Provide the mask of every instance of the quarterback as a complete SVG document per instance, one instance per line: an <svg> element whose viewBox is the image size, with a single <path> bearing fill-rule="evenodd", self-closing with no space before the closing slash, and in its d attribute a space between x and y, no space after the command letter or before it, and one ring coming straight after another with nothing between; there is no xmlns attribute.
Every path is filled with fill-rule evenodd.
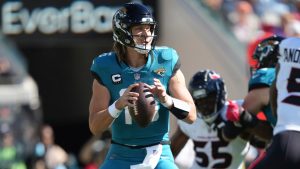
<svg viewBox="0 0 300 169"><path fill-rule="evenodd" d="M152 14L146 6L139 3L130 2L126 4L116 12L113 18L113 34L114 44L112 52L102 54L94 59L91 67L91 71L94 76L92 91L93 91L89 108L90 112L89 121L89 126L92 133L96 135L100 134L111 126L112 132L112 143L101 169L118 169L122 168L127 169L176 169L173 156L170 149L168 131L169 133L169 120L170 112L179 119L192 124L196 118L195 107L191 96L186 87L184 76L180 69L180 63L178 54L174 49L167 47L155 47L154 42L156 35L156 23ZM138 81L149 85L149 89L156 98L156 112L150 124L145 127L141 127L134 121L129 112L128 107L133 107L138 98L139 94L130 90L139 85Z"/></svg>

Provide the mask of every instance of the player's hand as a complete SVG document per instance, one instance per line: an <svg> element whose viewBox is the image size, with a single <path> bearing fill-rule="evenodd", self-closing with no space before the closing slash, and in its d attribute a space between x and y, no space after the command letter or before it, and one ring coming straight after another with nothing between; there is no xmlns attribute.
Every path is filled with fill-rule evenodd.
<svg viewBox="0 0 300 169"><path fill-rule="evenodd" d="M133 83L135 84L130 85L125 91L121 97L117 100L116 104L116 108L120 110L124 109L127 106L133 107L133 102L138 100L139 93L133 92L130 91L135 87L139 85L138 83Z"/></svg>
<svg viewBox="0 0 300 169"><path fill-rule="evenodd" d="M150 90L154 95L155 96L158 98L161 103L165 103L167 101L167 97L168 97L165 87L162 84L159 79L154 78L154 85L149 86Z"/></svg>
<svg viewBox="0 0 300 169"><path fill-rule="evenodd" d="M243 113L243 108L238 105L235 101L229 101L229 103L227 109L226 116L228 121L237 122L241 121L240 120L241 114L242 111Z"/></svg>

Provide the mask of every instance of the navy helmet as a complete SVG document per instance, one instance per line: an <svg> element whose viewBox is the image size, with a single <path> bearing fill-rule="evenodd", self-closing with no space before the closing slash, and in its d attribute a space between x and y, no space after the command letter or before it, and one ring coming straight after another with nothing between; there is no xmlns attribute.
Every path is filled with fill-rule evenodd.
<svg viewBox="0 0 300 169"><path fill-rule="evenodd" d="M118 10L117 11L113 17L112 25L113 25L113 40L123 45L134 48L140 53L145 54L149 52L150 50L154 48L155 39L156 35L155 28L156 30L156 23L154 18L151 12L145 5L138 3L132 2L128 2L130 3L126 3L123 7ZM144 45L140 45L136 44L133 38L136 35L132 35L131 28L136 25L143 25L141 24L149 25L152 27L150 28L151 32L152 42L150 46Z"/></svg>
<svg viewBox="0 0 300 169"><path fill-rule="evenodd" d="M189 83L189 92L190 92L192 96L198 112L198 116L208 123L212 123L217 117L221 109L224 107L227 97L226 87L224 82L220 75L215 72L211 70L202 70L198 72L197 72L192 78Z"/></svg>

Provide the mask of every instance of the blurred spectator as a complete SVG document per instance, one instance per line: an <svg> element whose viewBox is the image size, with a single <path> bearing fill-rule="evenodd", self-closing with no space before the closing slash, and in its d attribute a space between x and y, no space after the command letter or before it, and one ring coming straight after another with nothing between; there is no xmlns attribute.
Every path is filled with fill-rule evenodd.
<svg viewBox="0 0 300 169"><path fill-rule="evenodd" d="M204 3L212 10L218 12L220 11L223 1L224 0L204 0Z"/></svg>
<svg viewBox="0 0 300 169"><path fill-rule="evenodd" d="M286 25L285 30L285 35L288 36L300 37L300 21L298 20L294 20L290 22Z"/></svg>
<svg viewBox="0 0 300 169"><path fill-rule="evenodd" d="M37 143L35 149L35 158L33 166L36 169L40 169L44 168L51 169L66 169L67 167L66 165L68 161L68 155L63 148L62 149L59 145L55 144L55 140L53 128L49 125L45 124L41 127L40 132L40 142Z"/></svg>
<svg viewBox="0 0 300 169"><path fill-rule="evenodd" d="M288 11L289 11L289 6L285 3L280 0L250 0L256 14L261 17L267 13L271 13L282 14Z"/></svg>
<svg viewBox="0 0 300 169"><path fill-rule="evenodd" d="M79 156L80 160L84 165L84 169L98 169L99 167L103 162L107 153L109 146L110 146L111 134L109 130L107 130L100 136L92 136L88 142L84 144L84 145L81 149Z"/></svg>
<svg viewBox="0 0 300 169"><path fill-rule="evenodd" d="M0 33L0 125L2 132L0 133L1 149L1 158L9 154L13 155L15 150L17 150L15 154L17 159L23 160L19 165L15 164L12 168L21 168L25 161L27 168L32 169L30 165L32 161L31 157L33 156L34 148L38 138L38 128L42 120L42 115L39 94L37 85L33 78L28 74L26 61L20 53L14 43ZM2 126L8 126L8 132L3 132L6 127ZM5 145L10 145L5 143L10 143L12 146L2 146ZM0 162L0 165L4 165L5 163ZM0 169L4 169L2 166Z"/></svg>
<svg viewBox="0 0 300 169"><path fill-rule="evenodd" d="M68 154L65 152L66 151L59 146L57 145L53 145L49 147L48 147L45 155L45 159L46 165L48 169L67 169L66 162L67 164L68 158Z"/></svg>
<svg viewBox="0 0 300 169"><path fill-rule="evenodd" d="M246 44L252 40L258 33L260 29L260 21L258 17L253 11L253 9L250 3L246 1L237 1L235 5L235 10L231 13L229 14L228 18L229 20L232 24L232 30L234 34L240 42L242 42Z"/></svg>
<svg viewBox="0 0 300 169"><path fill-rule="evenodd" d="M40 124L42 119L42 115L39 98L38 91L35 81L29 76L22 77L22 81L19 83L13 83L16 81L10 81L11 83L0 84L0 124L5 123L9 124L14 134L15 140L20 143L23 150L24 158L27 165L29 165L34 151L34 146L38 139L38 127Z"/></svg>
<svg viewBox="0 0 300 169"><path fill-rule="evenodd" d="M293 15L294 15L297 20L300 20L300 0L289 0L291 1L290 6L290 10Z"/></svg>
<svg viewBox="0 0 300 169"><path fill-rule="evenodd" d="M288 34L292 32L288 32L289 31L288 28L290 24L296 20L294 15L293 14L289 12L290 13L283 14L281 17L281 25L283 32L283 34L281 35L287 36L287 32L288 33Z"/></svg>
<svg viewBox="0 0 300 169"><path fill-rule="evenodd" d="M6 57L2 57L1 55L0 60L0 84L10 84L14 82L14 77L16 76L15 73L12 68L11 63Z"/></svg>
<svg viewBox="0 0 300 169"><path fill-rule="evenodd" d="M213 18L216 22L224 27L223 25L226 25L226 16L223 15L224 10L228 10L227 9L223 9L223 6L224 0L202 0L204 1L199 1L202 6L206 9L207 9L206 12L209 16ZM224 26L226 27L228 26Z"/></svg>
<svg viewBox="0 0 300 169"><path fill-rule="evenodd" d="M0 125L0 139L1 137L0 144L0 168L3 169L25 169L27 168L25 163L23 159L23 152L22 148L19 143L15 140L14 134L9 125L10 124L4 123Z"/></svg>
<svg viewBox="0 0 300 169"><path fill-rule="evenodd" d="M4 58L0 58L0 75L3 76L8 76L12 74L12 71L10 61L9 63L8 59Z"/></svg>

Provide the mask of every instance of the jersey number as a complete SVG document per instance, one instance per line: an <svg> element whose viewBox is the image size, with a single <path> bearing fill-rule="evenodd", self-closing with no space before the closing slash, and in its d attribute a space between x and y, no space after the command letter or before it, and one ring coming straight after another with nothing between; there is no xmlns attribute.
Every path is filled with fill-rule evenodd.
<svg viewBox="0 0 300 169"><path fill-rule="evenodd" d="M220 148L225 147L227 147L229 143L224 141L213 141L212 143L211 141L212 155L212 159L214 163L212 167L211 165L211 168L227 168L231 165L232 159L232 155L226 152L219 152ZM205 153L205 146L206 146L208 142L198 141L194 141L194 149L196 153L196 160L197 164L201 166L206 168L209 167L209 157L207 153Z"/></svg>
<svg viewBox="0 0 300 169"><path fill-rule="evenodd" d="M292 68L288 79L287 89L288 93L295 92L300 92L300 69L294 68ZM286 97L282 102L290 104L297 106L300 106L300 96L295 95L291 95L291 96Z"/></svg>
<svg viewBox="0 0 300 169"><path fill-rule="evenodd" d="M133 120L132 119L131 115L130 115L128 107L125 107L125 124L131 125ZM159 109L158 105L156 105L155 110L155 114L153 119L152 122L155 121L157 121L159 119L159 115L158 110ZM120 95L121 96L122 96L126 89L121 89L119 93Z"/></svg>

